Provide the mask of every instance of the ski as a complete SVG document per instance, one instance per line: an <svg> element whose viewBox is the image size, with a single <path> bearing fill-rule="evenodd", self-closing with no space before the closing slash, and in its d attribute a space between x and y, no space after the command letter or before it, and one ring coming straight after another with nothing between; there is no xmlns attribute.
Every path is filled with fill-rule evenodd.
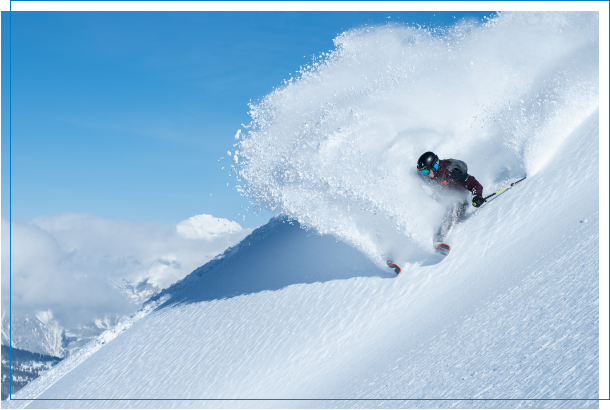
<svg viewBox="0 0 610 410"><path fill-rule="evenodd" d="M436 248L436 252L445 256L447 256L450 252L451 248L448 244L442 243L440 243Z"/></svg>
<svg viewBox="0 0 610 410"><path fill-rule="evenodd" d="M401 273L401 268L396 264L395 264L391 261L387 261L387 263L388 267L394 270L394 271L397 275Z"/></svg>

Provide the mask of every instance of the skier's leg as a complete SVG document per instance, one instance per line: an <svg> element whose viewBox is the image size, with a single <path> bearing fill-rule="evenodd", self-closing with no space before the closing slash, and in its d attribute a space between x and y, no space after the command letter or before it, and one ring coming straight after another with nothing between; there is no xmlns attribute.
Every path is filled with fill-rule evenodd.
<svg viewBox="0 0 610 410"><path fill-rule="evenodd" d="M457 222L461 220L461 219L465 214L468 204L468 202L463 202L459 204L458 204L456 208L456 218L455 222Z"/></svg>
<svg viewBox="0 0 610 410"><path fill-rule="evenodd" d="M453 207L448 209L435 236L435 248L439 244L443 242L447 236L453 224Z"/></svg>
<svg viewBox="0 0 610 410"><path fill-rule="evenodd" d="M443 226L441 225L437 231L434 238L434 244L435 248L439 244L444 240Z"/></svg>
<svg viewBox="0 0 610 410"><path fill-rule="evenodd" d="M466 208L464 203L458 203L451 206L448 210L435 236L435 247L440 243L442 243L445 239L454 225L458 220L463 213Z"/></svg>

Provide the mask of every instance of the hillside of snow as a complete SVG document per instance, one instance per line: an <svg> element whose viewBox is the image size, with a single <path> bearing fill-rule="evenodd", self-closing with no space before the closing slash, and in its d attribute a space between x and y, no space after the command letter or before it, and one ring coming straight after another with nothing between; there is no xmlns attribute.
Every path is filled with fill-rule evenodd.
<svg viewBox="0 0 610 410"><path fill-rule="evenodd" d="M6 408L316 408L325 407L400 408L599 408L598 397L608 397L608 386L599 384L600 200L600 164L598 22L596 13L505 13L481 27L465 25L440 33L397 26L352 30L337 37L337 48L252 107L253 120L236 153L240 187L254 203L280 215L152 299L141 310L18 392ZM413 170L417 156L430 148L442 158L461 158L485 188L485 196L526 175L527 179L477 209L471 207L447 239L453 250L444 261L432 252L432 235L442 218L445 204L436 202ZM404 268L398 277L384 265L388 256Z"/></svg>
<svg viewBox="0 0 610 410"><path fill-rule="evenodd" d="M51 408L178 407L403 407L449 406L443 402L358 402L180 401L105 401L100 399L575 399L596 399L599 395L598 313L599 227L597 156L588 161L572 161L598 149L598 117L595 113L571 134L546 168L475 212L454 230L451 238L454 248L449 257L438 264L410 264L399 277L374 265L353 248L333 238L305 231L281 218L270 221L220 258L208 263L165 292L165 303L73 368L59 366L49 372L46 385L44 376L19 392L15 397L37 401L11 401L11 407ZM485 402L450 402L453 407L510 408L514 407L597 408L597 401L514 401ZM44 399L95 399L100 401L45 401Z"/></svg>

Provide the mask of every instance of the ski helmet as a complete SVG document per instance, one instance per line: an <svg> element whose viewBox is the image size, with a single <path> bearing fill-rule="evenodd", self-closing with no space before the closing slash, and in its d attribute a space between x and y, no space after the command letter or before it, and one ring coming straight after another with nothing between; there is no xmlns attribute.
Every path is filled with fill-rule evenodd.
<svg viewBox="0 0 610 410"><path fill-rule="evenodd" d="M437 155L432 152L424 152L426 153L422 154L418 160L417 165L417 169L420 170L426 169L429 170L435 170L439 168L435 167L435 166L439 159Z"/></svg>

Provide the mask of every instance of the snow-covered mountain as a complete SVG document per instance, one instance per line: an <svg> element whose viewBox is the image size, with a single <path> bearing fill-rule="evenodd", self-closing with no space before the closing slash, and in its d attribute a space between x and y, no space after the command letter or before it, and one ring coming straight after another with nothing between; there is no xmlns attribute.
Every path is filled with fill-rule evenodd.
<svg viewBox="0 0 610 410"><path fill-rule="evenodd" d="M232 233L241 231L243 228L236 222L221 218L216 218L211 215L201 214L202 215L197 215L180 222L176 226L177 232L184 237L190 239L211 239L227 233Z"/></svg>
<svg viewBox="0 0 610 410"><path fill-rule="evenodd" d="M97 337L103 332L115 326L124 316L118 315L106 316L68 328L63 327L53 316L52 310L35 312L31 314L21 314L13 312L12 319L12 346L23 351L62 358L74 353L81 347ZM139 306L149 298L159 292L159 288L139 292L133 286L124 284L124 291L134 304ZM2 346L9 346L9 312L2 311ZM147 288L151 285L144 282L139 288Z"/></svg>
<svg viewBox="0 0 610 410"><path fill-rule="evenodd" d="M28 247L18 247L23 251L14 253L13 280L12 346L25 352L62 358L75 354L80 348L126 319L147 300L161 291L161 286L166 286L185 276L194 268L206 262L247 235L250 231L233 222L207 215L198 215L175 226L149 226L110 221L88 215L65 214L37 219L32 225L14 223L13 240L20 244L28 243ZM3 284L4 300L1 325L3 346L9 346L8 277L8 237L4 237ZM181 235L178 231L188 225L197 229L196 235ZM3 234L8 235L8 226L3 219Z"/></svg>
<svg viewBox="0 0 610 410"><path fill-rule="evenodd" d="M245 408L395 407L434 408L597 408L609 393L607 384L600 384L600 373L609 371L600 360L600 303L607 311L607 300L600 298L600 172L607 172L608 162L600 163L599 108L599 20L596 13L503 13L483 26L461 25L443 32L398 26L368 27L343 33L335 39L336 49L302 70L299 79L286 83L252 106L253 120L240 144L236 161L242 188L254 203L282 214L148 301L136 314L121 322L18 392L7 407L52 408L178 407ZM490 195L525 175L528 179L496 196L478 210L471 207L447 239L453 251L442 260L432 249L433 235L446 209L431 198L414 169L416 157L430 149L443 158L462 158ZM404 269L398 277L384 263L389 256ZM607 198L603 198L603 226L607 227Z"/></svg>
<svg viewBox="0 0 610 410"><path fill-rule="evenodd" d="M76 365L63 362L15 395L36 402L16 401L10 407L124 407L125 402L102 399L156 399L160 401L129 401L129 407L369 407L374 406L511 408L515 407L598 408L599 378L598 292L599 254L598 159L588 153L597 151L599 115L595 113L567 138L547 167L473 213L451 233L452 253L441 262L431 253L418 262L403 263L403 273L397 277L387 268L376 265L353 248L331 236L301 230L297 223L279 218L258 229L236 246L160 294L152 303L162 304ZM375 402L366 399L519 399L523 401ZM240 401L164 401L160 399L236 399ZM43 401L56 398L85 401ZM549 399L532 403L527 399Z"/></svg>
<svg viewBox="0 0 610 410"><path fill-rule="evenodd" d="M12 337L13 347L27 351L61 358L64 357L66 347L64 343L64 330L53 317L52 312L48 311L42 311L29 315L18 315L14 314L12 318ZM9 313L6 311L2 311L2 345L9 346Z"/></svg>
<svg viewBox="0 0 610 410"><path fill-rule="evenodd" d="M131 303L138 305L140 305L146 301L151 297L159 293L162 290L154 284L150 283L148 277L139 283L134 285L127 280L123 278L120 284L114 284L124 295L128 297Z"/></svg>
<svg viewBox="0 0 610 410"><path fill-rule="evenodd" d="M107 316L89 323L84 323L68 329L61 326L53 316L51 311L47 311L29 315L13 314L12 321L13 326L12 333L12 346L23 351L60 358L64 358L72 354L107 330L114 327L119 321L126 317L116 315L111 317ZM9 313L2 312L2 346L9 346Z"/></svg>
<svg viewBox="0 0 610 410"><path fill-rule="evenodd" d="M39 218L31 225L14 224L13 240L19 244L27 243L29 247L19 247L20 252L15 251L13 257L13 347L41 354L63 357L120 320L136 311L144 302L167 286L185 276L196 267L208 261L228 247L235 244L250 232L234 222L208 215L198 215L173 226L149 226L110 221L88 215L65 214L52 217ZM8 345L8 274L3 279L4 302L2 316L2 344ZM189 226L197 230L197 235L182 235L177 232ZM8 253L3 259L3 272L8 272ZM8 225L3 223L3 233L8 234Z"/></svg>

